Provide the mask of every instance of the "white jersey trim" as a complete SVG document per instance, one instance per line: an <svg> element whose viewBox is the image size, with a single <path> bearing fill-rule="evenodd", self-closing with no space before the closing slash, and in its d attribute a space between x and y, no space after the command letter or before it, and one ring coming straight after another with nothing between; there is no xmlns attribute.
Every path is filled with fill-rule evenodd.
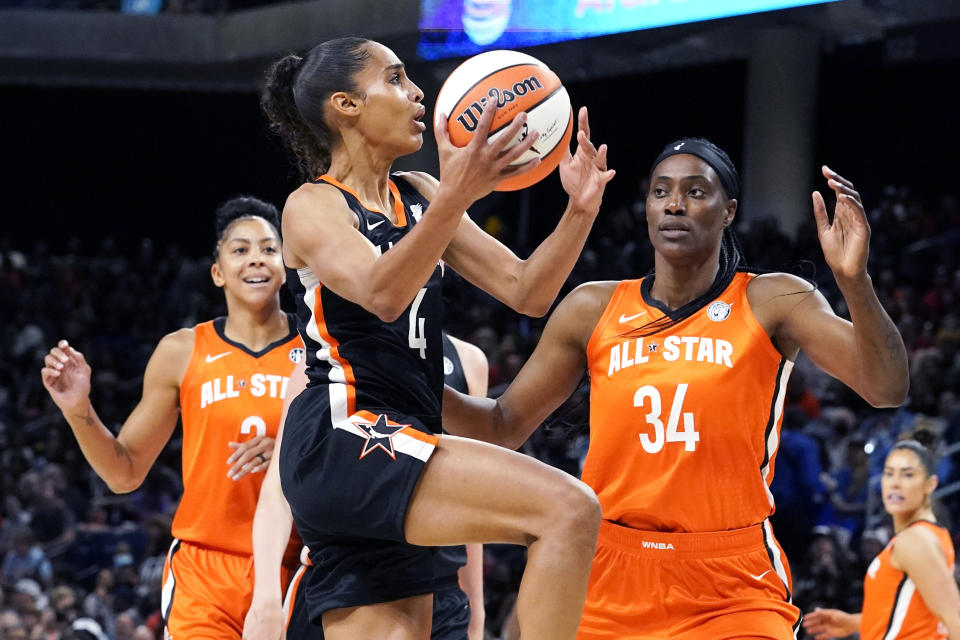
<svg viewBox="0 0 960 640"><path fill-rule="evenodd" d="M898 591L896 602L895 602L889 628L883 638L883 640L892 640L897 638L905 620L915 591L915 585L909 577L905 577L903 585Z"/></svg>
<svg viewBox="0 0 960 640"><path fill-rule="evenodd" d="M331 353L332 345L323 339L316 321L316 297L319 285L309 268L298 269L298 275L306 290L304 294L304 303L310 311L310 319L306 326L307 336L316 343L321 344L321 349L317 350L316 357L328 363L330 367L328 374L329 383L328 388L332 422L336 424L347 419L348 398L345 372L341 363Z"/></svg>
<svg viewBox="0 0 960 640"><path fill-rule="evenodd" d="M792 361L786 360L784 364L777 384L779 391L774 401L773 414L773 424L765 444L767 457L767 462L761 469L764 486L770 506L774 507L774 497L769 487L770 481L769 477L771 464L778 450L780 438L777 426L782 418L784 408L787 385L790 374L794 365Z"/></svg>

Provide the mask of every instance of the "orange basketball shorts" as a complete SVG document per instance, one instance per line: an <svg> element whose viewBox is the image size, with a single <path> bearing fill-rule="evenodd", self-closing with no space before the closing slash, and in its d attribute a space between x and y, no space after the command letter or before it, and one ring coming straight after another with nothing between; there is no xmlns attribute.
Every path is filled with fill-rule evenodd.
<svg viewBox="0 0 960 640"><path fill-rule="evenodd" d="M642 639L703 640L761 639L786 640L794 638L800 622L800 612L791 602L792 583L787 562L767 523L745 529L706 533L669 533L641 531L602 521L584 611L577 640L638 640Z"/></svg>
<svg viewBox="0 0 960 640"><path fill-rule="evenodd" d="M241 640L243 624L251 603L254 581L252 556L222 552L174 539L165 562L162 590L162 609L166 630L165 637L175 640ZM286 585L290 570L283 568L282 584Z"/></svg>

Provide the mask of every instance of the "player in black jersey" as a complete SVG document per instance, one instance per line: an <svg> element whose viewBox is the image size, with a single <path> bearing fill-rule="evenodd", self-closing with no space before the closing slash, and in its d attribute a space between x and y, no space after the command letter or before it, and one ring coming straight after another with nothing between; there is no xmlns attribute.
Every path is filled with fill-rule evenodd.
<svg viewBox="0 0 960 640"><path fill-rule="evenodd" d="M283 548L275 542L290 533L292 519L279 486L279 477L274 467L269 472L261 493L254 524L254 543L256 576L253 601L244 625L244 639L249 640L277 640L285 627L287 639L324 640L322 627L311 623L307 594L311 591L316 570L310 562L309 555L301 554L302 564L291 580L281 607L279 577ZM472 543L465 546L437 547L434 554L434 568L435 580L431 640L483 640L485 617L482 580L483 550L481 544ZM443 370L445 384L455 390L476 397L486 397L488 366L487 358L478 347L443 333ZM292 375L287 397L291 399L305 387L306 377L301 365Z"/></svg>
<svg viewBox="0 0 960 640"><path fill-rule="evenodd" d="M494 109L485 108L472 143L460 149L450 144L444 116L434 123L440 158L441 181L422 173L390 174L394 159L420 149L424 130L422 95L393 51L369 39L345 38L319 44L304 57L287 56L271 67L263 102L269 119L296 155L308 181L287 198L282 221L288 284L296 297L299 329L306 345L309 387L291 403L278 459L280 479L295 522L322 579L307 595L313 618L321 617L328 640L425 638L430 627L434 578L432 547L491 541L528 545L528 560L518 600L521 629L525 640L573 640L583 603L599 518L596 497L577 479L520 454L471 440L441 435L442 359L439 278L447 267L516 310L531 315L545 315L576 261L613 172L606 169L606 149L590 143L586 110L580 109L577 151L561 163L559 176L571 200L555 231L524 261L483 231L463 212L505 178L533 165L510 166L537 138L535 131L508 149L525 124L525 114L518 115L495 142L487 142Z"/></svg>

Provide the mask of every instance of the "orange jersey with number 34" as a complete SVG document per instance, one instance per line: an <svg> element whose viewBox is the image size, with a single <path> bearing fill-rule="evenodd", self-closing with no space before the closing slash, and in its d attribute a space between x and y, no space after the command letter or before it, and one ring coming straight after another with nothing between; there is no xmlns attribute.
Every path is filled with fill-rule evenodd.
<svg viewBox="0 0 960 640"><path fill-rule="evenodd" d="M182 457L183 495L172 524L172 533L175 538L222 551L240 554L252 554L252 522L264 473L248 474L236 481L229 478L227 460L233 451L227 443L245 441L259 435L276 438L289 376L295 366L304 356L303 343L293 327L288 335L256 353L228 339L223 332L225 318L196 325L193 353L180 387L183 434ZM291 555L296 556L296 549L290 548Z"/></svg>
<svg viewBox="0 0 960 640"><path fill-rule="evenodd" d="M653 336L638 337L630 332L665 315L659 304L649 295L650 279L625 281L616 288L587 345L591 385L590 408L590 444L581 478L596 491L605 519L640 530L683 532L723 531L759 524L775 510L768 484L772 481L787 381L793 364L779 353L747 304L746 287L754 275L739 272L721 295L687 319Z"/></svg>

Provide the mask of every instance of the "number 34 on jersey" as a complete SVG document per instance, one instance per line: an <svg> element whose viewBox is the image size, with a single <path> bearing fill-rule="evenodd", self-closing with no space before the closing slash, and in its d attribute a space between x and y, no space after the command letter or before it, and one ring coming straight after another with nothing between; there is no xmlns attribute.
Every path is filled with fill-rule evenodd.
<svg viewBox="0 0 960 640"><path fill-rule="evenodd" d="M693 412L683 412L683 403L688 387L687 383L679 383L676 388L666 425L663 421L663 409L660 391L654 386L646 385L635 391L633 405L647 411L645 417L647 424L652 427L653 435L648 432L639 433L639 438L644 450L649 453L659 453L666 443L683 443L685 451L695 451L700 435L696 429Z"/></svg>

